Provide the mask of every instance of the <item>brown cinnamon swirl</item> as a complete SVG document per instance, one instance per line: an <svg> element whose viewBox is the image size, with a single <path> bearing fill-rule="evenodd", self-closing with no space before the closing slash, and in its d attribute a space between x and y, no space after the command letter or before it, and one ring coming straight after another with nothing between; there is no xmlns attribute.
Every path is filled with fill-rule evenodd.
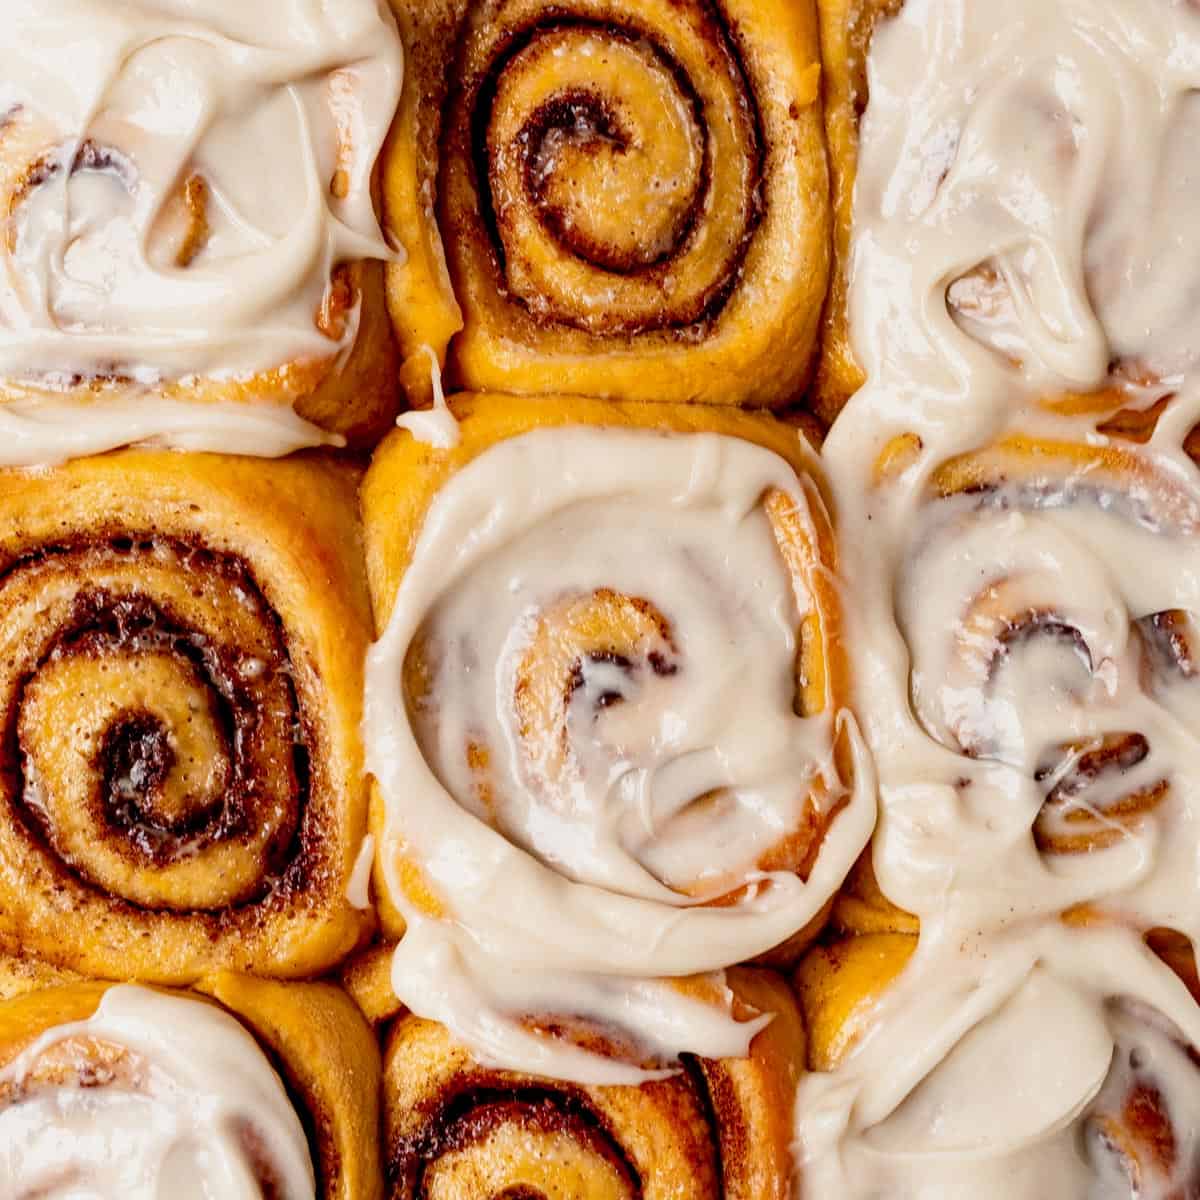
<svg viewBox="0 0 1200 1200"><path fill-rule="evenodd" d="M422 99L414 121L395 141L386 186L401 233L417 219L432 220L432 196L464 327L449 351L453 376L466 387L538 394L589 394L635 399L778 405L797 398L808 376L828 267L827 178L819 112L816 19L811 0L733 0L637 1L445 0L433 5L396 2L414 71L406 86ZM440 352L459 321L431 234L417 238L409 264L393 269L390 285L402 342L412 354L424 343ZM440 319L413 310L412 299L437 300ZM432 152L444 96L439 159Z"/></svg>
<svg viewBox="0 0 1200 1200"><path fill-rule="evenodd" d="M803 1029L784 983L766 971L731 971L730 983L741 1004L778 1013L773 1024L757 1036L747 1060L688 1060L676 1075L636 1087L581 1087L489 1069L476 1062L442 1027L410 1016L401 1020L389 1035L384 1074L384 1123L389 1195L397 1200L537 1200L585 1196L592 1200L781 1200L790 1195L791 1106L803 1054Z"/></svg>
<svg viewBox="0 0 1200 1200"><path fill-rule="evenodd" d="M5 716L0 767L0 944L103 977L187 981L218 965L296 977L328 966L354 946L370 922L346 894L366 828L358 729L362 659L369 631L355 523L354 472L318 461L255 464L252 460L131 453L84 461L42 475L0 474L0 705Z"/></svg>

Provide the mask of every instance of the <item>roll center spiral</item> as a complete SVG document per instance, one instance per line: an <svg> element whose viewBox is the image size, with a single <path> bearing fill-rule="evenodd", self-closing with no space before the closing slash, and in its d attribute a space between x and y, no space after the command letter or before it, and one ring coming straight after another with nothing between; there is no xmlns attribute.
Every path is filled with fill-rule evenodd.
<svg viewBox="0 0 1200 1200"><path fill-rule="evenodd" d="M737 273L762 212L763 152L758 110L728 30L707 7L681 8L663 28L644 28L626 16L555 19L520 32L493 47L488 69L465 86L474 174L484 221L508 293L539 321L568 325L602 336L697 326L719 313L737 281Z"/></svg>
<svg viewBox="0 0 1200 1200"><path fill-rule="evenodd" d="M220 908L260 896L281 868L298 829L305 796L301 723L280 630L245 567L236 560L161 539L123 539L114 543L41 551L10 569L0 584L15 616L0 661L0 685L10 716L4 759L14 802L32 834L45 840L70 871L107 893L143 907L182 910Z"/></svg>

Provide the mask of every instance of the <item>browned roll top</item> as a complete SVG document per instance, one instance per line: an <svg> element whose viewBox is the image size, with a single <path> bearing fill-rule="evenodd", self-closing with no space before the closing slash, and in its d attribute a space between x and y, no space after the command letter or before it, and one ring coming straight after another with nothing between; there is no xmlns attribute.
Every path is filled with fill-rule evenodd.
<svg viewBox="0 0 1200 1200"><path fill-rule="evenodd" d="M498 286L541 324L565 324L594 334L615 335L701 326L720 314L736 283L751 239L762 217L763 136L759 110L728 20L718 5L675 6L670 14L687 57L702 56L707 73L701 79L677 54L664 30L608 5L581 6L573 13L549 5L506 30L476 29L465 56L467 69L452 102L447 164L450 175L442 217L447 228L489 247ZM583 273L611 275L604 304L591 303L578 286ZM714 124L719 122L731 159L714 163ZM646 159L661 152L663 171L647 180L647 162L635 162L635 146ZM545 241L563 257L553 278L544 270ZM703 227L714 207L723 212L719 239ZM461 203L467 188L475 190L475 203Z"/></svg>

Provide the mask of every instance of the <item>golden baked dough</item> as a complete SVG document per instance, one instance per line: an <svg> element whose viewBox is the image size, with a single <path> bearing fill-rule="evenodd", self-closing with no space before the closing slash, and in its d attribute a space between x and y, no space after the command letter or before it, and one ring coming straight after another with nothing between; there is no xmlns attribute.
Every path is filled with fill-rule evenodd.
<svg viewBox="0 0 1200 1200"><path fill-rule="evenodd" d="M633 1200L784 1200L791 1195L791 1116L804 1054L804 1037L795 1003L782 980L766 971L730 970L728 980L743 1009L775 1012L775 1019L755 1040L747 1060L690 1061L678 1075L638 1087L581 1087L482 1068L442 1027L412 1016L399 1021L389 1036L384 1067L384 1135L390 1197L396 1200L488 1200L500 1196L543 1196L550 1200Z"/></svg>
<svg viewBox="0 0 1200 1200"><path fill-rule="evenodd" d="M102 977L185 983L221 966L291 977L314 974L338 961L368 933L372 917L351 907L345 892L366 830L360 735L362 661L371 630L356 519L356 470L314 456L279 462L133 451L78 462L44 473L0 472L0 692L8 729L0 761L0 947Z"/></svg>
<svg viewBox="0 0 1200 1200"><path fill-rule="evenodd" d="M410 377L429 376L425 346L441 358L449 341L450 377L464 388L534 394L584 394L626 399L774 406L798 399L810 374L829 265L828 179L820 116L816 14L811 0L568 0L392 0L407 49L408 74L401 117L384 166L388 218L409 259L388 271L391 306Z"/></svg>

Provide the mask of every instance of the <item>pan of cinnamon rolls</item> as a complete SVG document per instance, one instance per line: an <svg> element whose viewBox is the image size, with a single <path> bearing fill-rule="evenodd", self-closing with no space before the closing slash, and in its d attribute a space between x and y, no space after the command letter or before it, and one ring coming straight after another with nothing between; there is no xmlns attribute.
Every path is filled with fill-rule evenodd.
<svg viewBox="0 0 1200 1200"><path fill-rule="evenodd" d="M1200 5L1187 0L274 0L7 0L0 36L0 1200L1195 1200L1200 1194L1200 267Z"/></svg>

